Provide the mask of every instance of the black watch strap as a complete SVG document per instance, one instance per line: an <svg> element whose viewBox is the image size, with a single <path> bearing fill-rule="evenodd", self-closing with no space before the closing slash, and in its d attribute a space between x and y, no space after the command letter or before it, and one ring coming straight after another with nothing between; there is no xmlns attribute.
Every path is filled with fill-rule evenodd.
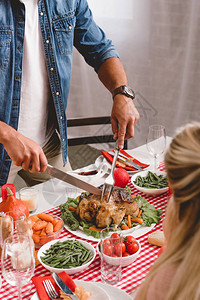
<svg viewBox="0 0 200 300"><path fill-rule="evenodd" d="M124 85L121 86L115 89L114 90L112 93L113 100L114 98L117 94L123 94L128 97L133 99L135 98L135 94L133 90L128 86Z"/></svg>

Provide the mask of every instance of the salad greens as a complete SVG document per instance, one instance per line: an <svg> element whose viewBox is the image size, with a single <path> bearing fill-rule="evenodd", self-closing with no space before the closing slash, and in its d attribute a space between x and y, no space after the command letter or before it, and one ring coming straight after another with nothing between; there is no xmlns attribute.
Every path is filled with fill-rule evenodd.
<svg viewBox="0 0 200 300"><path fill-rule="evenodd" d="M75 231L78 229L82 227L82 230L89 235L90 235L98 239L100 238L100 231L96 231L89 228L93 226L96 225L83 219L80 219L78 215L76 213L76 209L80 200L77 198L68 198L68 200L65 204L61 204L60 206L61 212L61 217L66 225L73 231ZM158 224L161 219L161 217L162 211L155 208L153 204L148 203L148 201L140 195L139 195L134 198L134 199L137 203L139 207L140 210L142 210L140 217L143 221L143 223L139 225L143 226L147 226L150 227L152 223L154 223ZM123 218L122 222L121 222L117 228L117 229L121 230L121 225L128 225L128 221L127 218ZM109 226L107 226L107 230L111 232L114 228L116 231L116 226L117 225L113 224ZM137 226L138 224L137 222L133 222L131 226ZM73 207L74 211L69 210ZM137 216L136 216L132 216L130 217L137 218Z"/></svg>

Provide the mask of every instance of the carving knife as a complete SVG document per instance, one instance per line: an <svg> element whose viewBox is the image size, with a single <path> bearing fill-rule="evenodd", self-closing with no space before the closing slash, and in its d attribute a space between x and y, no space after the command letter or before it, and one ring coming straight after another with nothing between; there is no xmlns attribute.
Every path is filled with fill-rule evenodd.
<svg viewBox="0 0 200 300"><path fill-rule="evenodd" d="M52 274L52 278L53 278L55 282L58 286L65 294L70 296L72 300L79 300L79 299L71 290L67 285L59 276L59 275L53 272Z"/></svg>
<svg viewBox="0 0 200 300"><path fill-rule="evenodd" d="M79 188L89 192L93 194L100 195L101 195L102 191L98 188L80 179L62 171L48 164L47 167L47 173L53 177L54 177L68 183L73 185Z"/></svg>

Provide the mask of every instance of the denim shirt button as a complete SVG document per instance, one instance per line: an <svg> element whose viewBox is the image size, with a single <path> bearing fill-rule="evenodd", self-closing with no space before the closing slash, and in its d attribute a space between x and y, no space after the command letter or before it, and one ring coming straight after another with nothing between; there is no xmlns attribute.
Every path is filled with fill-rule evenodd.
<svg viewBox="0 0 200 300"><path fill-rule="evenodd" d="M43 16L45 14L42 12L40 12L40 16Z"/></svg>
<svg viewBox="0 0 200 300"><path fill-rule="evenodd" d="M62 141L64 142L65 140L63 137Z"/></svg>
<svg viewBox="0 0 200 300"><path fill-rule="evenodd" d="M50 71L53 71L55 69L52 67L51 66Z"/></svg>
<svg viewBox="0 0 200 300"><path fill-rule="evenodd" d="M18 80L20 77L19 75L15 75L17 76L14 78Z"/></svg>
<svg viewBox="0 0 200 300"><path fill-rule="evenodd" d="M60 117L61 121L63 118L61 115Z"/></svg>
<svg viewBox="0 0 200 300"><path fill-rule="evenodd" d="M47 45L49 42L49 40L46 40Z"/></svg>
<svg viewBox="0 0 200 300"><path fill-rule="evenodd" d="M56 92L57 97L60 93L58 92Z"/></svg>
<svg viewBox="0 0 200 300"><path fill-rule="evenodd" d="M72 30L72 26L69 26L68 29L71 30Z"/></svg>

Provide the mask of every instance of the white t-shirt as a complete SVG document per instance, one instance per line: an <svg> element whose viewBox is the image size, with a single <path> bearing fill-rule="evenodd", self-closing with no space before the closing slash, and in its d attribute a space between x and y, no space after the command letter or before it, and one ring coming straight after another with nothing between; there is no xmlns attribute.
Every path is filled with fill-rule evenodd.
<svg viewBox="0 0 200 300"><path fill-rule="evenodd" d="M48 106L48 102L50 98L50 89L45 59L40 26L38 16L38 0L21 0L25 6L25 33L23 49L22 77L20 107L18 131L25 136L33 140L42 146L45 144L52 133L53 128L47 133Z"/></svg>

